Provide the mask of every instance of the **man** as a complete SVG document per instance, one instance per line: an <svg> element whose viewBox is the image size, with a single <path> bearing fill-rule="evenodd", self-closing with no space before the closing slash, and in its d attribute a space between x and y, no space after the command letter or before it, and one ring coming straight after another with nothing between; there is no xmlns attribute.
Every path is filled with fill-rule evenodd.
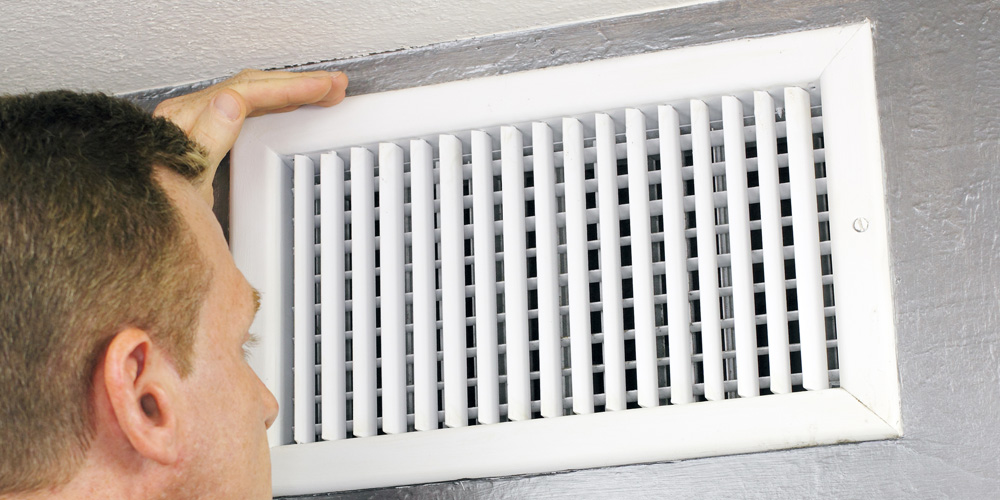
<svg viewBox="0 0 1000 500"><path fill-rule="evenodd" d="M201 92L163 102L151 116L116 98L62 92L0 97L0 498L80 498L103 499L187 498L270 498L270 465L265 431L276 415L277 402L244 361L244 352L258 297L234 265L213 212L211 183L216 167L232 145L246 116L291 110L306 104L330 106L343 99L348 78L339 73L291 73L248 71Z"/></svg>

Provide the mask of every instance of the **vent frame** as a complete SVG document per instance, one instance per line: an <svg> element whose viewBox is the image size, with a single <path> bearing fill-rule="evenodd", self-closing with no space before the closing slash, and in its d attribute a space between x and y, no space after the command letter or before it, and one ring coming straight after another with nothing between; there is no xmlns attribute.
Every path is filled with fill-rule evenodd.
<svg viewBox="0 0 1000 500"><path fill-rule="evenodd" d="M290 399L291 377L285 365L292 354L278 332L290 331L292 307L289 293L277 294L291 275L292 255L279 241L290 240L291 209L273 193L292 190L292 177L285 158L296 153L336 149L329 132L336 129L339 145L373 144L385 138L422 137L435 142L439 131L484 128L472 118L442 125L429 117L484 113L497 123L530 123L531 117L577 115L584 98L590 111L624 108L639 103L725 95L746 89L808 84L819 80L823 96L827 163L850 166L850 175L829 175L830 207L831 238L838 246L834 258L841 388L837 389L585 415L413 433L272 448L275 494L300 494L446 480L689 458L901 436L885 214L881 151L873 76L870 24L855 25L702 46L495 77L350 98L332 110L307 109L249 120L233 153L232 251L240 269L264 294L264 303L253 328L263 339L251 355L252 366L281 401ZM540 81L555 78L569 84L585 80L595 85L563 95L545 95L535 90ZM393 116L377 133L340 124ZM280 420L289 416L287 407L268 436L274 444L291 440ZM400 454L400 446L413 450L426 446L440 451L433 456ZM685 76L665 92L658 83L676 74ZM645 76L634 82L624 75L645 67ZM443 102L448 109L431 112L426 105ZM691 429L713 429L711 440ZM300 133L304 124L323 133ZM447 97L488 96L479 101ZM381 472L386 470L399 472L390 478Z"/></svg>

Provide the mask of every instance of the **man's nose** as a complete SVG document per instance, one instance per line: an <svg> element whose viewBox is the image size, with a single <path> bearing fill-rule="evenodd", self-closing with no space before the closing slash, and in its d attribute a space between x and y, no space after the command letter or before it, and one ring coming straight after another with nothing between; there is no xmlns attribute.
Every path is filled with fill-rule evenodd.
<svg viewBox="0 0 1000 500"><path fill-rule="evenodd" d="M277 416L279 408L279 405L276 399L269 389L258 379L262 393L262 396L265 407L265 424L266 428L270 428Z"/></svg>

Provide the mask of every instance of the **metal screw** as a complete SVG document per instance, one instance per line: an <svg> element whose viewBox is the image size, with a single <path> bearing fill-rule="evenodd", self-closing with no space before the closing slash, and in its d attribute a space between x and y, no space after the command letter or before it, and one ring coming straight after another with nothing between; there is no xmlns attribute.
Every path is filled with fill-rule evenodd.
<svg viewBox="0 0 1000 500"><path fill-rule="evenodd" d="M853 227L855 231L860 233L864 232L868 229L869 225L869 221L865 218L861 217L856 219L853 224Z"/></svg>

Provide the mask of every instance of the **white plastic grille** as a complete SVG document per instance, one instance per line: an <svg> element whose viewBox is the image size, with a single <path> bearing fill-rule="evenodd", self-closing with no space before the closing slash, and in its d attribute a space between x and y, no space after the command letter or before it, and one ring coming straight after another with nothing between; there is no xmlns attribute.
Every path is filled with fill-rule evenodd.
<svg viewBox="0 0 1000 500"><path fill-rule="evenodd" d="M556 118L294 156L294 396L293 437L299 443L457 427L829 388L839 381L821 102L816 84Z"/></svg>

